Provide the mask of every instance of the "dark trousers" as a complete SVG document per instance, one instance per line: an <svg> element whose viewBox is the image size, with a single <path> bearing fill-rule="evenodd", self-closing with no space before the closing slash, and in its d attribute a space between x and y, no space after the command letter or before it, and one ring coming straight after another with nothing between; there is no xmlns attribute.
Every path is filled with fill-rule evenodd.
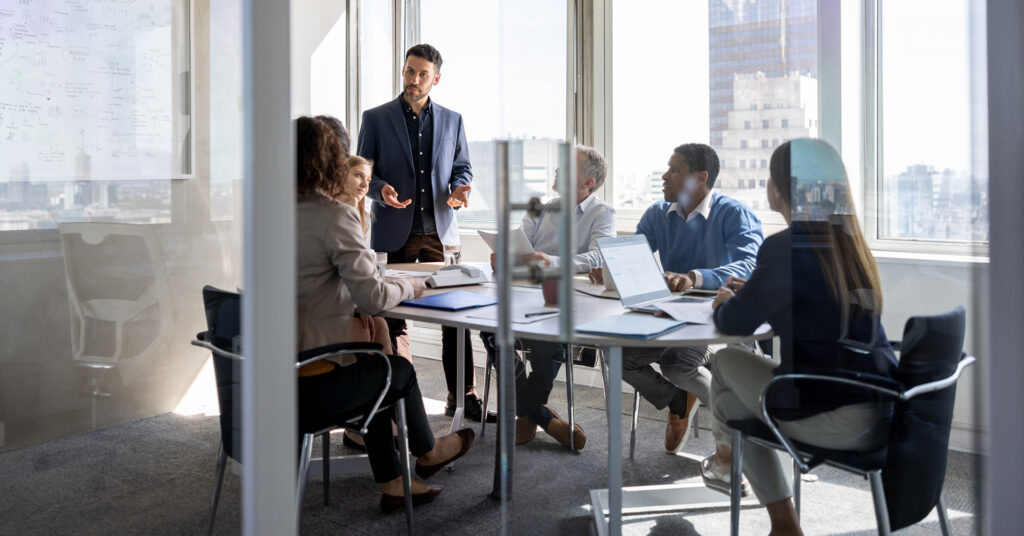
<svg viewBox="0 0 1024 536"><path fill-rule="evenodd" d="M444 262L443 247L437 234L425 235L416 235L412 234L400 250L388 253L388 263L435 262ZM453 396L458 391L457 378L457 328L442 327L442 363L449 394ZM472 348L469 330L466 330L465 341L465 356L464 369L466 394L473 392L475 385L475 375ZM408 335L406 320L389 318L385 320L389 328L393 348L399 348L399 340L404 338L403 342L407 345Z"/></svg>
<svg viewBox="0 0 1024 536"><path fill-rule="evenodd" d="M359 356L356 363L344 367L336 366L331 372L307 377L300 377L298 382L299 415L321 422L338 422L354 416L368 414L379 395L386 379L387 368L380 356ZM392 371L391 384L381 406L392 404L401 397L405 399L408 435L411 454L419 458L434 448L434 438L425 411L414 368L406 359L396 356L388 356ZM392 422L395 418L395 411L392 407L377 413L371 421L364 439L370 464L375 480L379 483L387 482L401 476L401 467L393 437Z"/></svg>
<svg viewBox="0 0 1024 536"><path fill-rule="evenodd" d="M554 380L565 358L565 344L527 340L522 343L528 351L527 356L532 370L528 375L521 359L514 359L514 366L516 397L516 416L535 417L535 411L547 404ZM496 358L496 353L493 333L481 332L480 336L488 353L488 360L493 363Z"/></svg>

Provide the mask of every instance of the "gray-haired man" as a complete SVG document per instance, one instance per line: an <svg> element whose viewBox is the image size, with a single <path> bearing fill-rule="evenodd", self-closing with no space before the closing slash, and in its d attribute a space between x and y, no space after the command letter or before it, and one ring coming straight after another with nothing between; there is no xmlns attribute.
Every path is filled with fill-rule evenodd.
<svg viewBox="0 0 1024 536"><path fill-rule="evenodd" d="M565 344L526 340L522 342L527 350L532 372L527 375L523 364L517 359L515 365L516 387L516 444L522 444L534 439L538 425L565 446L570 446L570 434L574 435L573 444L578 451L585 445L586 436L577 424L572 431L567 423L546 406L555 376L566 356ZM597 238L616 236L614 208L591 194L602 186L608 173L608 167L603 157L592 147L577 146L576 209L576 229L575 254L569 262L573 263L576 272L587 272L601 265L601 258L597 246ZM535 250L533 254L524 256L524 261L540 263L547 266L557 266L563 261L555 255L558 247L559 213L546 211L538 217L524 216L521 228ZM482 333L481 337L484 341L490 359L494 358L492 334ZM557 176L553 188L558 190ZM493 266L496 259L492 253L491 260ZM548 203L558 203L557 198Z"/></svg>

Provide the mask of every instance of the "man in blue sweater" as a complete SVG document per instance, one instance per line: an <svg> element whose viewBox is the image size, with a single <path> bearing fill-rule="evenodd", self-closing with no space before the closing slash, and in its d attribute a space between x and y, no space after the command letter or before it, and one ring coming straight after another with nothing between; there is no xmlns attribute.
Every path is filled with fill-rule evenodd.
<svg viewBox="0 0 1024 536"><path fill-rule="evenodd" d="M689 143L676 147L668 163L670 169L662 176L664 200L656 202L646 210L635 231L646 237L653 251L659 253L666 281L672 291L682 291L692 288L712 290L724 286L729 277L746 279L754 269L757 252L763 240L760 221L751 210L733 198L713 191L719 168L719 160L713 148L703 144ZM665 441L666 450L676 452L682 449L689 434L689 420L696 411L698 399L707 406L710 402L710 372L705 368L712 356L707 346L696 347L646 348L626 348L623 359L623 378L657 408L670 408ZM662 373L656 372L651 363L659 363Z"/></svg>

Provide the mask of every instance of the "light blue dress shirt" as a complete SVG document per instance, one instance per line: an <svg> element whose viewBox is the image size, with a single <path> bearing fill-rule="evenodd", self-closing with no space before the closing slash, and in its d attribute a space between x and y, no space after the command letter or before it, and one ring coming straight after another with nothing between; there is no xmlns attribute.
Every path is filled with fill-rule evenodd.
<svg viewBox="0 0 1024 536"><path fill-rule="evenodd" d="M696 288L715 289L722 287L730 275L747 279L755 267L757 253L763 240L760 221L749 208L733 198L712 191L709 196L713 196L708 207L703 210L695 210L687 220L675 204L659 200L645 211L637 227L637 234L645 235L653 251L659 253L664 270L679 273L698 272L702 280Z"/></svg>
<svg viewBox="0 0 1024 536"><path fill-rule="evenodd" d="M573 258L575 272L585 272L601 266L601 256L596 242L599 237L616 237L616 218L614 209L594 195L590 195L576 206L576 233L575 254ZM551 257L552 266L558 266L561 260L556 256L558 249L559 212L554 211L544 211L538 219L528 215L523 218L521 228L535 251L546 253ZM548 206L559 202L559 197L547 202Z"/></svg>

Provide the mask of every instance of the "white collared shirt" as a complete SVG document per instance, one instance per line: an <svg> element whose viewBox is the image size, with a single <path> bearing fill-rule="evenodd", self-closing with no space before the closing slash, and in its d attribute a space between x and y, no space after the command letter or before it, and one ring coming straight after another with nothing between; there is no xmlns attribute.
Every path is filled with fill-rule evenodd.
<svg viewBox="0 0 1024 536"><path fill-rule="evenodd" d="M711 198L716 194L711 190L697 206L695 209L688 214L685 214L682 206L677 201L670 204L668 215L674 212L684 219L688 223L699 214L703 216L707 221L710 217L711 209L713 199Z"/></svg>
<svg viewBox="0 0 1024 536"><path fill-rule="evenodd" d="M576 236L575 253L573 260L576 272L586 272L601 265L601 258L596 242L599 237L616 237L615 224L615 211L611 206L593 195L590 195L576 206ZM544 211L539 218L524 216L521 227L535 251L546 253L551 257L552 266L559 266L560 260L556 255L558 248L559 214L553 211ZM558 197L546 203L550 205L560 202Z"/></svg>
<svg viewBox="0 0 1024 536"><path fill-rule="evenodd" d="M678 202L674 202L670 205L670 209L667 214L670 216L674 213L679 215L684 221L688 223L698 215L702 215L706 221L709 219L713 200L715 193L711 190L690 214L684 214L683 208ZM703 282L703 274L697 270L692 270L689 274L694 280L694 288L702 288Z"/></svg>

